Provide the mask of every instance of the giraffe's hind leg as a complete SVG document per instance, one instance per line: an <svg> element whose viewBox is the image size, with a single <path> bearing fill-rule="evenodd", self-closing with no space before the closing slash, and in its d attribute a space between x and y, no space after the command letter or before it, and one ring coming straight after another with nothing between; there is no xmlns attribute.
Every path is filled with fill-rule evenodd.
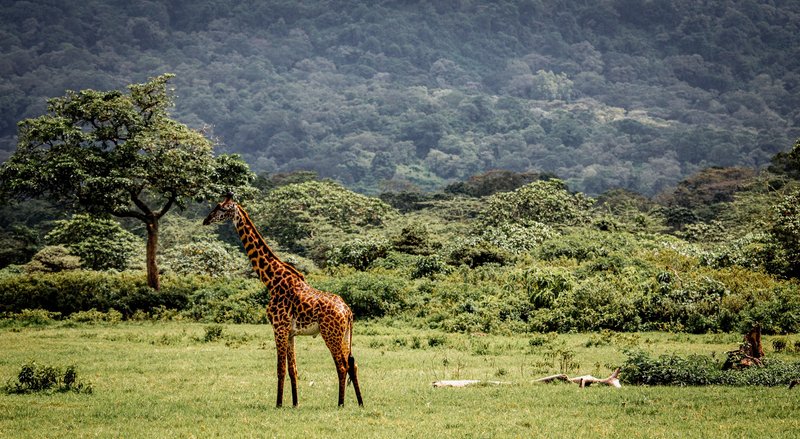
<svg viewBox="0 0 800 439"><path fill-rule="evenodd" d="M321 334L326 345L331 352L332 358L336 367L339 387L338 400L338 406L344 406L344 395L347 381L348 371L348 361L345 347L342 341L342 332L328 331L328 328L321 326Z"/></svg>
<svg viewBox="0 0 800 439"><path fill-rule="evenodd" d="M358 368L352 353L348 357L348 372L349 376L354 388L359 406L363 406L363 402L359 385L358 378Z"/></svg>
<svg viewBox="0 0 800 439"><path fill-rule="evenodd" d="M294 336L290 336L288 342L287 359L288 371L290 380L292 396L292 403L295 408L298 404L297 377L297 371L295 353L295 343Z"/></svg>
<svg viewBox="0 0 800 439"><path fill-rule="evenodd" d="M336 362L339 383L338 404L340 407L344 405L344 399L347 377L347 363L341 356Z"/></svg>

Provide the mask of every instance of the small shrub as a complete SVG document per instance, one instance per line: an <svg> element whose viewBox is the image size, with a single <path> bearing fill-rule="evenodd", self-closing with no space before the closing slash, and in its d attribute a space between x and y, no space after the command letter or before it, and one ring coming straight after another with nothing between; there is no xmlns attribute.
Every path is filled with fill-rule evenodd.
<svg viewBox="0 0 800 439"><path fill-rule="evenodd" d="M420 257L415 261L411 275L412 279L427 278L433 278L434 275L440 273L446 273L450 271L444 260L439 255L432 255L428 256L424 256Z"/></svg>
<svg viewBox="0 0 800 439"><path fill-rule="evenodd" d="M222 338L224 329L222 325L215 324L213 325L209 325L204 328L205 332L203 339L203 341L208 342L212 342Z"/></svg>
<svg viewBox="0 0 800 439"><path fill-rule="evenodd" d="M391 244L387 241L376 239L365 239L357 238L342 245L332 250L329 255L328 264L333 266L342 265L348 265L360 271L366 270L375 260L385 257L391 248Z"/></svg>
<svg viewBox="0 0 800 439"><path fill-rule="evenodd" d="M433 335L435 336L430 336L428 339L428 346L430 347L443 346L446 344L447 339L445 335Z"/></svg>
<svg viewBox="0 0 800 439"><path fill-rule="evenodd" d="M40 251L35 254L30 262L24 266L26 271L31 273L42 272L46 273L53 272L58 272L72 270L78 270L81 266L81 258L71 253L70 249L64 246L58 245L44 246Z"/></svg>
<svg viewBox="0 0 800 439"><path fill-rule="evenodd" d="M79 311L74 313L69 316L70 321L82 323L113 323L111 324L119 323L122 319L122 313L112 308L107 312L102 312L93 308L87 311Z"/></svg>
<svg viewBox="0 0 800 439"><path fill-rule="evenodd" d="M788 343L786 339L782 338L777 338L772 341L772 345L773 349L776 353L779 353L784 351L788 345Z"/></svg>
<svg viewBox="0 0 800 439"><path fill-rule="evenodd" d="M4 318L9 322L13 322L23 326L40 326L52 324L61 317L61 313L57 312L53 312L41 309L24 309L17 313L6 313Z"/></svg>
<svg viewBox="0 0 800 439"><path fill-rule="evenodd" d="M528 341L529 347L537 347L544 346L551 341L551 337L544 334L534 334Z"/></svg>
<svg viewBox="0 0 800 439"><path fill-rule="evenodd" d="M68 366L63 374L58 367L44 365L40 365L35 362L23 364L17 376L17 381L9 380L4 389L6 393L12 394L20 394L51 391L64 392L72 391L78 393L92 393L92 385L79 382L77 372L74 366Z"/></svg>
<svg viewBox="0 0 800 439"><path fill-rule="evenodd" d="M575 351L563 345L553 345L544 354L545 360L551 362L556 369L561 373L569 373L569 372L580 368L580 364L575 361Z"/></svg>
<svg viewBox="0 0 800 439"><path fill-rule="evenodd" d="M455 266L464 265L473 268L489 264L497 264L502 265L511 260L513 255L481 238L466 238L457 240L453 245L448 258L448 263Z"/></svg>

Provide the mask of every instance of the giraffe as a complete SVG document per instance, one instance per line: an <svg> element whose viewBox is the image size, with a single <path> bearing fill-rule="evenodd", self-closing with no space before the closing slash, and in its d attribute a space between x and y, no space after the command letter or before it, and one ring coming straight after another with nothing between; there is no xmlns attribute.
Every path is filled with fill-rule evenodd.
<svg viewBox="0 0 800 439"><path fill-rule="evenodd" d="M342 298L334 294L317 290L309 285L302 274L291 265L281 261L266 243L243 208L233 200L233 194L229 193L224 200L215 207L202 223L206 225L227 220L232 221L255 271L265 285L269 288L271 297L267 309L267 315L273 328L277 354L277 407L282 407L285 376L287 364L291 386L293 407L298 405L297 384L297 373L294 338L299 335L320 335L331 353L337 370L339 384L338 405L343 406L348 374L353 385L359 406L363 405L357 374L357 366L351 352L352 340L353 314Z"/></svg>

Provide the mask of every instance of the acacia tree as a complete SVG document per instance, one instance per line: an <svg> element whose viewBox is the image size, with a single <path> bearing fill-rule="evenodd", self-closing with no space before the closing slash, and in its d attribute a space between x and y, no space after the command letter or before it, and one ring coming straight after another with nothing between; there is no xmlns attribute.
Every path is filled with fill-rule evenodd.
<svg viewBox="0 0 800 439"><path fill-rule="evenodd" d="M134 218L145 223L147 232L147 283L154 289L160 288L156 262L159 220L174 206L183 207L187 201L213 198L227 190L249 184L253 177L247 165L236 155L213 155L213 143L199 132L170 118L168 112L174 100L166 85L173 75L165 74L152 79L147 83L129 85L129 92L84 90L79 92L68 91L65 96L48 100L47 114L20 122L17 151L0 168L0 187L4 199L47 198L77 211Z"/></svg>

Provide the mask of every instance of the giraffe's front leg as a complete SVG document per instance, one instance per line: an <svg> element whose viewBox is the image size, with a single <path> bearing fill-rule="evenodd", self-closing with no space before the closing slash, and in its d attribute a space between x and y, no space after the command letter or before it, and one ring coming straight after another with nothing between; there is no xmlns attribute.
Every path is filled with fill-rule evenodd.
<svg viewBox="0 0 800 439"><path fill-rule="evenodd" d="M288 328L284 330L275 328L275 337L277 357L277 392L276 407L281 407L282 405L284 386L289 345L289 333Z"/></svg>

